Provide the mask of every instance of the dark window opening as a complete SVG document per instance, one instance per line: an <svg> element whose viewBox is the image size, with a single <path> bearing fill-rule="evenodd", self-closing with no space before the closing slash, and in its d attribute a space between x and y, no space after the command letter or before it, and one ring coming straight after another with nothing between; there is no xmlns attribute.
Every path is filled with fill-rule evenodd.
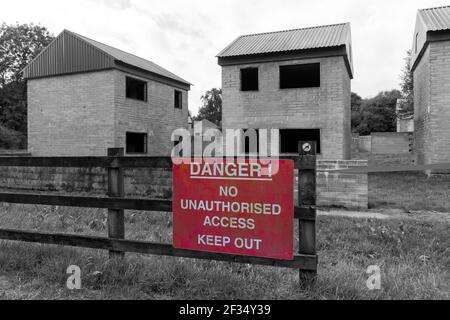
<svg viewBox="0 0 450 320"><path fill-rule="evenodd" d="M182 109L182 93L181 91L175 90L174 97L174 107L177 109Z"/></svg>
<svg viewBox="0 0 450 320"><path fill-rule="evenodd" d="M258 68L244 68L246 69L241 69L241 91L259 91Z"/></svg>
<svg viewBox="0 0 450 320"><path fill-rule="evenodd" d="M294 65L280 66L280 89L303 88L320 87L320 63L315 63L313 64L306 64Z"/></svg>
<svg viewBox="0 0 450 320"><path fill-rule="evenodd" d="M147 134L145 133L137 133L127 132L126 135L126 153L139 153L143 154L147 153Z"/></svg>
<svg viewBox="0 0 450 320"><path fill-rule="evenodd" d="M248 129L244 131L244 137L243 135L244 141L244 153L247 154L252 154L259 153L259 130L257 129L253 129L253 130L256 134L256 141L256 145L251 145L251 136L253 135L253 134L247 131L250 129ZM252 142L254 142L255 143L253 140Z"/></svg>
<svg viewBox="0 0 450 320"><path fill-rule="evenodd" d="M132 99L144 101L146 102L147 100L147 82L132 78L128 77L126 77L126 97Z"/></svg>
<svg viewBox="0 0 450 320"><path fill-rule="evenodd" d="M285 129L280 131L280 153L292 153L299 154L299 141L315 141L317 149L317 155L321 153L320 129Z"/></svg>

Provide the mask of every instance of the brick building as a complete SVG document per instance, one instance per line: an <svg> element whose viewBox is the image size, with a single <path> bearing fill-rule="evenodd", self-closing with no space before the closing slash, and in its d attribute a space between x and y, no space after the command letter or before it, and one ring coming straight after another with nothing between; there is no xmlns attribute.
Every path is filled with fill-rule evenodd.
<svg viewBox="0 0 450 320"><path fill-rule="evenodd" d="M415 126L415 150L418 164L425 164L446 163L450 162L450 42L450 6L419 10L417 17L412 50L412 69L414 78Z"/></svg>
<svg viewBox="0 0 450 320"><path fill-rule="evenodd" d="M108 147L124 147L127 154L169 155L172 147L171 134L174 129L188 126L188 94L190 83L150 61L143 59L69 31L65 30L39 55L24 70L24 76L27 80L28 94L28 148L33 156L83 156L106 155Z"/></svg>
<svg viewBox="0 0 450 320"><path fill-rule="evenodd" d="M353 76L350 23L241 36L234 41L218 54L218 62L222 69L223 109L223 128L244 129L280 129L280 153L298 153L298 140L317 140L319 156L324 159L350 159L351 147L351 119L350 110L351 80Z"/></svg>

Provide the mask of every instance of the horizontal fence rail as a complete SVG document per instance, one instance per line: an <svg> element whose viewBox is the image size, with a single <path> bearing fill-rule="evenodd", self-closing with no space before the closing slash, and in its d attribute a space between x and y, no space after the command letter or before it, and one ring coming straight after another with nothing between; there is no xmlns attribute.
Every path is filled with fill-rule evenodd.
<svg viewBox="0 0 450 320"><path fill-rule="evenodd" d="M313 255L296 255L293 261L264 258L232 255L216 253L186 250L173 248L172 245L166 244L105 238L62 234L56 234L10 230L6 230L0 229L0 239L21 241L78 247L111 250L121 252L127 252L189 258L204 259L221 261L242 263L281 267L308 270L315 270L317 266L317 257Z"/></svg>
<svg viewBox="0 0 450 320"><path fill-rule="evenodd" d="M0 167L4 166L13 167L64 167L87 168L93 168L97 167L104 168L116 168L120 167L127 168L143 168L147 167L154 168L172 168L172 161L170 157L4 157L0 156Z"/></svg>
<svg viewBox="0 0 450 320"><path fill-rule="evenodd" d="M117 198L97 197L75 196L52 195L23 193L4 193L0 192L0 202L4 202L18 204L31 204L40 205L63 206L71 207L117 209L162 212L172 212L172 200L150 199L137 199ZM305 220L316 220L316 210L314 206L296 206L294 209L294 214L295 218Z"/></svg>
<svg viewBox="0 0 450 320"><path fill-rule="evenodd" d="M96 197L51 195L31 194L25 193L21 194L17 193L0 193L0 202L6 202L18 204L32 204L41 205L64 206L71 207L94 208L124 209L129 210L157 211L170 212L172 211L172 201L168 200L137 199Z"/></svg>
<svg viewBox="0 0 450 320"><path fill-rule="evenodd" d="M0 167L59 167L90 168L156 168L171 169L173 163L171 157L85 157L11 157L7 156L5 157L0 155ZM278 159L283 160L293 160L296 169L311 169L315 168L315 163L310 159L304 159L300 164L300 160L298 156L281 156L278 158L261 158L261 160L274 160ZM244 159L246 158L234 157L233 159ZM216 158L220 160L227 158Z"/></svg>

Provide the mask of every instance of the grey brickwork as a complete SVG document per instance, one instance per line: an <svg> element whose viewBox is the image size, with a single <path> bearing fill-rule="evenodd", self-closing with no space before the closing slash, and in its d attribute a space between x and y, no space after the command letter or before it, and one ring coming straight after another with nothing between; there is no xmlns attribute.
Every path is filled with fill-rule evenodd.
<svg viewBox="0 0 450 320"><path fill-rule="evenodd" d="M106 155L107 148L114 147L114 71L102 71L72 75L28 80L28 148L33 156L69 156Z"/></svg>
<svg viewBox="0 0 450 320"><path fill-rule="evenodd" d="M106 156L107 148L116 147L125 147L125 132L148 132L148 155L168 156L172 147L171 134L174 129L181 127L187 128L188 106L188 91L145 78L134 76L118 70L109 70L28 80L28 148L33 156ZM148 82L148 102L129 99L125 97L125 79L128 75ZM174 108L174 89L183 91L183 106L182 110Z"/></svg>
<svg viewBox="0 0 450 320"><path fill-rule="evenodd" d="M170 156L173 145L171 141L171 135L173 131L178 128L188 128L188 92L165 84L150 80L147 80L148 86L148 102L134 100L125 98L125 82L126 74L117 70L115 73L115 126L114 135L115 147L121 147L125 148L125 134L127 131L134 132L144 132L148 134L148 155L157 156ZM183 104L182 109L174 109L174 91L175 89L183 92L182 102ZM135 77L142 80L146 80L145 78Z"/></svg>
<svg viewBox="0 0 450 320"><path fill-rule="evenodd" d="M243 128L314 129L321 129L321 138L322 152L319 158L328 159L349 159L351 151L350 102L350 78L343 56L258 63L242 65L222 66L223 114L223 128ZM320 88L279 89L279 65L301 64L302 63L320 63L321 81ZM259 92L240 92L240 68L251 67L259 67Z"/></svg>
<svg viewBox="0 0 450 320"><path fill-rule="evenodd" d="M450 162L450 51L450 41L441 41L437 42L430 42L422 57L418 63L414 71L415 103L415 148L417 156L417 164L423 164L446 163Z"/></svg>

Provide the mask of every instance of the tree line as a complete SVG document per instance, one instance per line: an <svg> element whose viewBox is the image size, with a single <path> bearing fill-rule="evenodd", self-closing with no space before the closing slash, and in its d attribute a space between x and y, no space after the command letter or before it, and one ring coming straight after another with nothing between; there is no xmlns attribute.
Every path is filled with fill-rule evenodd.
<svg viewBox="0 0 450 320"><path fill-rule="evenodd" d="M13 149L21 149L26 148L27 134L27 94L26 83L22 75L22 71L28 63L42 51L54 38L46 28L35 24L22 24L8 25L4 23L0 27L0 148Z"/></svg>

